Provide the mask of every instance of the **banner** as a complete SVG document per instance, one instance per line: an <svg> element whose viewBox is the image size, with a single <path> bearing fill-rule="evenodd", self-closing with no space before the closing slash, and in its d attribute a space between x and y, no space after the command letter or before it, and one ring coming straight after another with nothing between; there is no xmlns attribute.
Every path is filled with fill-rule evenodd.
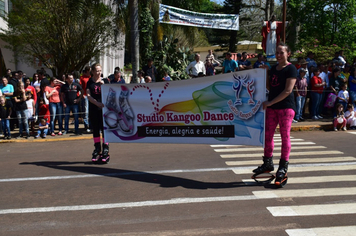
<svg viewBox="0 0 356 236"><path fill-rule="evenodd" d="M179 25L200 27L209 28L231 30L239 30L239 16L234 14L210 14L200 13L189 11L182 9L160 4L159 18L159 22L162 23L175 24Z"/></svg>
<svg viewBox="0 0 356 236"><path fill-rule="evenodd" d="M102 85L102 100L105 105L103 113L105 141L114 142L165 143L212 144L238 144L260 146L264 146L264 128L265 112L262 108L262 104L266 99L265 77L266 73L264 69L255 69L246 71L199 78L187 80L137 84L108 84Z"/></svg>

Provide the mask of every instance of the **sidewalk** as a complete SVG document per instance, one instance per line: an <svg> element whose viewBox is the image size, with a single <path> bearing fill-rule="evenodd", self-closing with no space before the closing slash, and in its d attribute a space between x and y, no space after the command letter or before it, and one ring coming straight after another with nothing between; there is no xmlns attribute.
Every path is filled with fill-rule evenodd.
<svg viewBox="0 0 356 236"><path fill-rule="evenodd" d="M71 133L71 130L74 130L74 125L69 125L70 132L68 134L59 136L60 135L53 136L47 135L46 139L40 138L36 139L32 136L27 139L21 138L15 139L18 135L18 129L12 130L12 140L5 140L0 136L0 145L3 143L11 143L18 142L16 143L27 142L50 142L59 141L82 140L92 140L92 133L86 133L84 129L83 124L79 124L79 130L84 134L80 135L76 135L73 133ZM333 127L332 124L331 118L324 118L316 121L309 119L304 120L306 121L296 123L292 123L291 132L303 131L314 131L318 130L331 131ZM277 127L277 131L279 132L279 127Z"/></svg>

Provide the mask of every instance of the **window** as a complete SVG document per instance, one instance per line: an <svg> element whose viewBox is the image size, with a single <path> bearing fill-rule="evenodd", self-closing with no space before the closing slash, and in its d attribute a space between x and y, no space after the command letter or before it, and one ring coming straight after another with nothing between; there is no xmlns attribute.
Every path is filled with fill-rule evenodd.
<svg viewBox="0 0 356 236"><path fill-rule="evenodd" d="M5 0L0 0L0 16L4 16L5 14Z"/></svg>

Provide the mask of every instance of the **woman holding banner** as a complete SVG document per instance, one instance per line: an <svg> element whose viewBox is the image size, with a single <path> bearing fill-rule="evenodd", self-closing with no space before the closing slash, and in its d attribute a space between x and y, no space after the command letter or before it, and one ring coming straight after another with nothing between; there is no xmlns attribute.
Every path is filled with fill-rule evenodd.
<svg viewBox="0 0 356 236"><path fill-rule="evenodd" d="M289 155L291 150L290 131L296 108L293 92L293 89L296 81L297 73L296 67L287 61L291 53L290 49L285 43L280 43L277 48L276 53L277 65L273 66L270 72L268 84L269 86L269 94L268 101L263 103L263 109L266 110L265 133L265 144L263 161L264 163L253 171L255 174L253 178L262 173L268 173L274 170L274 166L272 160L273 156L274 142L273 138L276 127L279 125L282 142L281 154L281 158L279 162L279 167L276 174L275 184L280 187L283 187L287 181L287 173L289 161Z"/></svg>

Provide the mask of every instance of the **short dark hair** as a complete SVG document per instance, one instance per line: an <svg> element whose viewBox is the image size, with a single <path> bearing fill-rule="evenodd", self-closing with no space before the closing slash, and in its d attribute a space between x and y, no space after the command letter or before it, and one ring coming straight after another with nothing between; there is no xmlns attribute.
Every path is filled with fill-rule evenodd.
<svg viewBox="0 0 356 236"><path fill-rule="evenodd" d="M84 68L84 72L87 72L91 70L90 66L85 66Z"/></svg>

